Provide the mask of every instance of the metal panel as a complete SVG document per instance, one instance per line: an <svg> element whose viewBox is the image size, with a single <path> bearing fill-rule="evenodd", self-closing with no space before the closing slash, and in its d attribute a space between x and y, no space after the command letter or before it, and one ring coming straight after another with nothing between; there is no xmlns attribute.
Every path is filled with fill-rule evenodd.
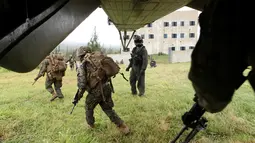
<svg viewBox="0 0 255 143"><path fill-rule="evenodd" d="M32 32L16 45L1 59L0 64L3 67L11 70L17 72L28 72L36 68L45 57L64 39L88 16L99 6L100 2L95 0L71 0L60 10L48 20Z"/></svg>
<svg viewBox="0 0 255 143"><path fill-rule="evenodd" d="M138 29L142 27L148 23L150 23L178 9L191 2L191 0L149 0L146 2L139 2L139 0L101 0L103 9L107 12L110 9L107 9L104 5L105 3L109 3L113 6L111 10L115 11L114 14L118 13L118 16L114 17L112 13L107 13L110 15L108 15L114 23L117 23L116 27L120 30L125 30L129 29L134 30ZM121 1L123 7L122 8L119 6ZM123 19L121 22L118 17L122 17ZM115 5L117 4L118 6Z"/></svg>

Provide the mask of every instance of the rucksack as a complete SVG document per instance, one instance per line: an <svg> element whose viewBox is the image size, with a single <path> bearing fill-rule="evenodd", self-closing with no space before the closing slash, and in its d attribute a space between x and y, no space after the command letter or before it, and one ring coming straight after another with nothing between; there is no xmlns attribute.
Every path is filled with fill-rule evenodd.
<svg viewBox="0 0 255 143"><path fill-rule="evenodd" d="M50 72L65 72L67 68L67 66L65 62L63 57L61 56L54 56L50 55L48 59L49 59L49 64Z"/></svg>
<svg viewBox="0 0 255 143"><path fill-rule="evenodd" d="M97 84L99 82L102 80L106 80L109 78L113 77L120 72L120 68L114 61L111 57L106 56L100 52L98 51L95 52L91 53L87 53L84 58L84 61L82 62L85 62L87 73L88 84L90 88L94 88Z"/></svg>

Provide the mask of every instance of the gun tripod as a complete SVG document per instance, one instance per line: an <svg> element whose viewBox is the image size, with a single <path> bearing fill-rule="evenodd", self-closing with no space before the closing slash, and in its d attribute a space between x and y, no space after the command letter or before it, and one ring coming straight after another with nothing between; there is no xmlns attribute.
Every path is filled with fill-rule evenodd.
<svg viewBox="0 0 255 143"><path fill-rule="evenodd" d="M170 143L176 143L176 142L184 132L190 128L193 130L186 136L186 137L183 143L189 143L191 139L193 139L196 134L200 131L205 129L207 126L207 124L208 120L204 117L202 117L205 112L206 112L204 108L200 107L198 103L197 102L197 97L195 93L195 98L193 99L195 102L195 104L193 104L192 108L182 116L182 120L184 125L185 125L179 133L174 139L175 140L170 141Z"/></svg>
<svg viewBox="0 0 255 143"><path fill-rule="evenodd" d="M194 122L194 126L190 128L192 128L192 130L186 137L183 143L189 143L191 139L193 139L196 134L200 131L205 129L207 126L207 122L209 121L205 118L203 117L200 119L195 123ZM189 129L189 127L185 125L179 133L179 134L175 137L176 138L169 143L176 143L176 142L179 138L185 131Z"/></svg>

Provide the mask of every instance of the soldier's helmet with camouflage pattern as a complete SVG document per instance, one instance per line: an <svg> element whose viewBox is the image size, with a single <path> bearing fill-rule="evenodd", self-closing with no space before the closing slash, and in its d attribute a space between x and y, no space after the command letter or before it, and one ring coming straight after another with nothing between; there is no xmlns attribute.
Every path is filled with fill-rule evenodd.
<svg viewBox="0 0 255 143"><path fill-rule="evenodd" d="M77 51L77 57L83 56L87 53L90 53L91 52L89 48L87 47L80 47Z"/></svg>
<svg viewBox="0 0 255 143"><path fill-rule="evenodd" d="M142 37L138 35L134 35L134 42L136 46L140 46L143 45L143 41Z"/></svg>

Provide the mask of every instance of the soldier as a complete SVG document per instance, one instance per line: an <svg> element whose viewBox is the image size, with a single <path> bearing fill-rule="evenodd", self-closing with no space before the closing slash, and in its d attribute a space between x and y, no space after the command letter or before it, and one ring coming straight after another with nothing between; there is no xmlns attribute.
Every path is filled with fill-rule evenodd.
<svg viewBox="0 0 255 143"><path fill-rule="evenodd" d="M54 54L46 57L44 61L43 60L38 76L33 80L37 81L40 77L45 75L46 72L46 77L45 86L46 90L52 94L52 98L49 100L52 101L58 97L60 98L64 98L64 97L61 91L62 83L62 79L64 75L65 77L66 65L64 61L64 57L60 55ZM52 84L54 84L55 92L54 89L52 87Z"/></svg>
<svg viewBox="0 0 255 143"><path fill-rule="evenodd" d="M123 58L122 60L121 58L120 64L124 64Z"/></svg>
<svg viewBox="0 0 255 143"><path fill-rule="evenodd" d="M89 126L89 128L94 128L94 124L95 120L93 115L95 107L99 104L105 113L110 119L113 123L115 123L118 128L122 133L127 134L129 133L129 128L124 123L124 122L117 114L113 109L114 105L112 98L112 89L109 83L109 78L105 76L100 82L101 84L97 83L94 87L91 87L92 78L89 77L93 74L97 74L92 70L90 70L92 65L87 63L88 62L84 62L84 57L87 53L87 52L80 48L78 56L82 62L80 66L80 68L78 68L77 78L78 82L78 90L74 99L73 104L77 105L75 104L82 98L85 91L89 92L88 93L85 103L86 119L87 123Z"/></svg>
<svg viewBox="0 0 255 143"><path fill-rule="evenodd" d="M66 63L69 62L70 69L73 71L74 67L74 63L75 63L74 59L71 54L70 57L66 62Z"/></svg>
<svg viewBox="0 0 255 143"><path fill-rule="evenodd" d="M148 56L147 51L144 45L143 44L143 40L140 36L136 35L134 37L134 42L136 46L136 47L133 48L131 55L130 63L128 67L127 66L126 71L129 71L130 68L132 68L130 74L130 79L131 91L133 95L136 95L137 93L136 87L136 83L138 80L138 85L137 85L139 92L139 96L140 96L144 95L145 91L145 71L147 67L148 61Z"/></svg>
<svg viewBox="0 0 255 143"><path fill-rule="evenodd" d="M150 63L151 68L154 67L158 66L156 64L156 62L153 58Z"/></svg>
<svg viewBox="0 0 255 143"><path fill-rule="evenodd" d="M80 51L86 51L91 52L91 49L89 47L81 46L81 47L76 49L73 53L73 57L75 61L76 65L76 71L78 71L78 69L81 63L81 59L82 61L81 57L84 57L84 54L83 56L79 55L83 52Z"/></svg>

